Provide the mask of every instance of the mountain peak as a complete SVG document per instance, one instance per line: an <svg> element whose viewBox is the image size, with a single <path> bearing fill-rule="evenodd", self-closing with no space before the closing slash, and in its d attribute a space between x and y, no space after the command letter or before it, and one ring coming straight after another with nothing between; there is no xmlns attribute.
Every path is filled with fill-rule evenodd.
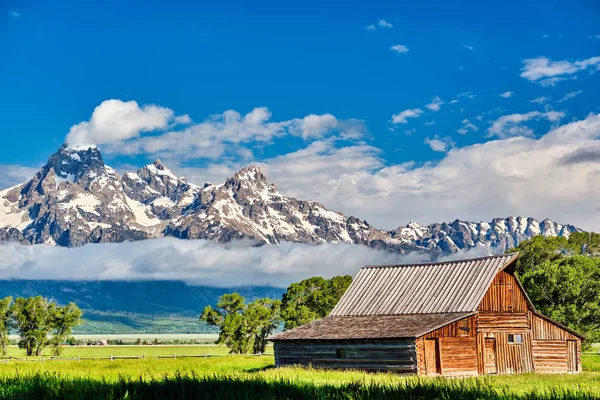
<svg viewBox="0 0 600 400"><path fill-rule="evenodd" d="M267 182L266 176L264 175L259 167L254 165L250 165L241 169L241 170L234 174L233 179L240 181L256 181Z"/></svg>
<svg viewBox="0 0 600 400"><path fill-rule="evenodd" d="M156 159L153 163L147 165L143 168L151 173L151 174L163 176L174 181L178 181L179 179L160 159ZM145 173L141 175L146 175ZM140 174L140 171L137 172Z"/></svg>
<svg viewBox="0 0 600 400"><path fill-rule="evenodd" d="M159 170L163 171L168 170L168 169L161 160L157 158L154 162L153 165Z"/></svg>
<svg viewBox="0 0 600 400"><path fill-rule="evenodd" d="M104 173L105 167L100 151L95 147L79 148L74 148L64 144L49 158L44 170L48 171L52 168L57 176L60 178L72 177L73 181L79 181L85 175L91 174L95 176Z"/></svg>

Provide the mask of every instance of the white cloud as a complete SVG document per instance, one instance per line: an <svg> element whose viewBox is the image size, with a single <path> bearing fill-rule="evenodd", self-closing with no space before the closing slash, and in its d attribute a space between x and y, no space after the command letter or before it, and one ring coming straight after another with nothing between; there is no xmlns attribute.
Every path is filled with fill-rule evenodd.
<svg viewBox="0 0 600 400"><path fill-rule="evenodd" d="M539 104L543 104L548 102L552 99L551 98L543 96L539 97L538 97L530 101L530 102Z"/></svg>
<svg viewBox="0 0 600 400"><path fill-rule="evenodd" d="M477 95L469 91L468 92L464 92L457 95L457 97L463 97L469 99L474 99L476 96Z"/></svg>
<svg viewBox="0 0 600 400"><path fill-rule="evenodd" d="M478 131L478 127L476 126L467 119L463 119L461 123L464 125L456 131L463 135L467 134L469 130L476 132Z"/></svg>
<svg viewBox="0 0 600 400"><path fill-rule="evenodd" d="M435 124L435 121L433 120L431 121L425 122L424 125L427 126L431 126Z"/></svg>
<svg viewBox="0 0 600 400"><path fill-rule="evenodd" d="M111 244L91 244L76 248L50 247L41 245L27 246L11 243L0 246L0 256L4 262L0 265L0 279L95 280L179 280L194 285L203 285L221 287L244 286L265 286L286 287L291 283L317 275L329 278L336 275L346 274L355 275L361 266L367 264L388 264L425 261L422 254L398 255L357 245L333 244L316 245L284 243L276 246L268 245L257 247L250 241L241 241L224 244L202 240L178 240L171 237L152 240Z"/></svg>
<svg viewBox="0 0 600 400"><path fill-rule="evenodd" d="M440 106L444 104L444 101L441 100L439 96L437 96L432 99L431 103L427 104L426 106L429 110L433 111L437 111L436 112L440 110Z"/></svg>
<svg viewBox="0 0 600 400"><path fill-rule="evenodd" d="M559 103L562 102L566 101L573 98L582 93L582 90L577 90L579 91L574 91L566 93L563 97L562 99L558 100Z"/></svg>
<svg viewBox="0 0 600 400"><path fill-rule="evenodd" d="M510 91L506 91L508 92L505 92L499 95L500 97L504 98L508 98L513 96L514 94L514 92Z"/></svg>
<svg viewBox="0 0 600 400"><path fill-rule="evenodd" d="M21 14L20 13L13 10L9 11L8 14L12 17L17 18L21 16Z"/></svg>
<svg viewBox="0 0 600 400"><path fill-rule="evenodd" d="M436 136L436 137L432 139L426 138L425 140L425 144L428 144L433 151L440 152L445 152L452 146L452 142L447 138L440 138Z"/></svg>
<svg viewBox="0 0 600 400"><path fill-rule="evenodd" d="M178 116L177 115L174 119L174 122L178 124L190 124L192 121L189 115L185 114L184 115Z"/></svg>
<svg viewBox="0 0 600 400"><path fill-rule="evenodd" d="M337 126L338 122L336 118L333 115L329 114L320 115L310 114L297 123L292 131L298 130L303 139L314 138L320 138L327 132L331 130Z"/></svg>
<svg viewBox="0 0 600 400"><path fill-rule="evenodd" d="M154 105L145 105L141 107L134 101L125 102L113 99L105 101L95 108L90 120L82 122L71 127L66 139L67 143L73 146L87 147L95 145L118 142L138 136L142 132L147 132L167 128L169 123L174 117L174 112L170 109Z"/></svg>
<svg viewBox="0 0 600 400"><path fill-rule="evenodd" d="M0 165L0 171L3 171L0 175L0 190L22 183L30 179L40 168L36 168L19 165Z"/></svg>
<svg viewBox="0 0 600 400"><path fill-rule="evenodd" d="M242 147L250 143L268 143L274 139L288 135L298 136L306 140L318 139L336 131L344 140L359 140L366 129L363 121L357 120L338 121L333 115L327 113L321 115L311 114L304 117L283 121L271 121L271 112L265 107L257 107L245 115L233 110L228 110L220 114L211 116L203 122L194 124L188 115L175 116L172 110L154 105L139 107L135 101L125 102L118 100L109 100L104 102L95 109L90 120L79 123L71 128L66 140L70 145L82 147L94 145L103 145L103 150L108 154L122 154L127 155L144 154L169 159L184 160L198 158L216 159L225 155L236 155L243 151ZM174 130L152 135L143 135L144 132L172 129Z"/></svg>
<svg viewBox="0 0 600 400"><path fill-rule="evenodd" d="M557 122L566 115L562 112L550 111L542 113L537 111L534 111L523 114L514 114L502 116L496 120L488 130L490 134L497 136L501 138L506 138L514 136L533 136L533 130L523 125L523 123L534 119L547 119L551 122Z"/></svg>
<svg viewBox="0 0 600 400"><path fill-rule="evenodd" d="M393 25L389 22L383 19L379 19L376 24L371 24L366 26L365 29L369 31L376 31L377 29L377 27L382 28L393 28Z"/></svg>
<svg viewBox="0 0 600 400"><path fill-rule="evenodd" d="M450 104L454 104L459 102L459 100L455 99L452 100L448 103Z"/></svg>
<svg viewBox="0 0 600 400"><path fill-rule="evenodd" d="M466 49L467 49L471 51L475 51L475 47L474 46L465 44L465 45L462 46Z"/></svg>
<svg viewBox="0 0 600 400"><path fill-rule="evenodd" d="M409 50L407 46L399 44L398 44L390 47L390 50L399 54L403 54L408 52Z"/></svg>
<svg viewBox="0 0 600 400"><path fill-rule="evenodd" d="M560 61L552 61L545 57L541 57L523 60L523 65L520 76L531 81L536 81L544 86L553 86L558 82L565 79L565 75L572 75L580 71L593 67L600 68L600 56L584 60L571 62L566 60Z"/></svg>
<svg viewBox="0 0 600 400"><path fill-rule="evenodd" d="M398 124L400 123L404 124L407 123L407 118L418 118L424 112L420 109L408 109L392 116L392 121L390 121L394 124Z"/></svg>

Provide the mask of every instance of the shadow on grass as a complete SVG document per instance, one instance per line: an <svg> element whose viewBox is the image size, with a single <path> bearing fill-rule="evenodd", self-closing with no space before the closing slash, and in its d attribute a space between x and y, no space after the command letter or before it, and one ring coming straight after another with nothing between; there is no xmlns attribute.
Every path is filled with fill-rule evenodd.
<svg viewBox="0 0 600 400"><path fill-rule="evenodd" d="M245 372L252 373L256 373L265 371L273 369L277 368L276 367L274 364L272 364L262 367L259 367L247 369L245 369Z"/></svg>

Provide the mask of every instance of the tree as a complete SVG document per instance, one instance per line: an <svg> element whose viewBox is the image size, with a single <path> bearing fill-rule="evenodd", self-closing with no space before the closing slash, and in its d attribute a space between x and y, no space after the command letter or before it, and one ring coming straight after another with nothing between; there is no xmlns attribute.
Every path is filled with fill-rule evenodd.
<svg viewBox="0 0 600 400"><path fill-rule="evenodd" d="M521 242L516 248L506 251L511 252L517 251L520 253L517 263L517 271L520 275L529 270L534 269L546 261L556 261L568 256L581 255L592 257L600 257L600 234L592 232L575 232L570 234L568 239L562 236L552 237L536 236L526 241Z"/></svg>
<svg viewBox="0 0 600 400"><path fill-rule="evenodd" d="M62 351L61 343L65 342L70 335L73 327L81 323L82 312L75 303L72 302L63 307L55 307L52 317L52 322L54 333L51 342L53 346L53 354L59 356Z"/></svg>
<svg viewBox="0 0 600 400"><path fill-rule="evenodd" d="M48 343L48 336L51 332L53 328L53 318L55 310L55 304L40 296L26 298L17 298L11 307L14 326L18 331L21 339L18 345L25 349L27 356L41 355L42 350Z"/></svg>
<svg viewBox="0 0 600 400"><path fill-rule="evenodd" d="M246 354L252 349L255 353L264 352L266 345L266 339L280 323L279 314L281 301L265 298L256 300L250 304L246 304L245 299L236 293L222 295L217 304L217 310L210 306L206 306L199 320L220 328L217 343L226 345L233 354Z"/></svg>
<svg viewBox="0 0 600 400"><path fill-rule="evenodd" d="M326 316L330 313L352 282L352 277L347 275L345 276L337 276L327 280L321 277L313 277L290 285L282 297L281 312L281 317L284 322L284 329L291 329L305 324Z"/></svg>
<svg viewBox="0 0 600 400"><path fill-rule="evenodd" d="M248 305L244 311L243 316L246 322L246 326L253 339L253 354L265 353L267 343L267 339L280 324L280 317L281 301L265 298L258 299Z"/></svg>
<svg viewBox="0 0 600 400"><path fill-rule="evenodd" d="M600 338L600 259L579 255L574 255L551 261L546 261L524 272L522 279L523 285L536 308L544 314L585 335L591 344Z"/></svg>
<svg viewBox="0 0 600 400"><path fill-rule="evenodd" d="M11 311L10 308L12 301L12 297L7 297L0 300L0 355L7 355L7 347L9 343L9 337Z"/></svg>
<svg viewBox="0 0 600 400"><path fill-rule="evenodd" d="M82 314L80 309L73 303L68 304L67 306L61 307L41 296L26 298L17 298L10 308L10 313L13 327L17 330L20 336L19 346L25 349L28 356L36 355L40 356L44 347L50 344L53 345L55 354L60 353L60 344L70 335L72 327L80 323Z"/></svg>
<svg viewBox="0 0 600 400"><path fill-rule="evenodd" d="M521 243L514 249L520 252L516 270L534 306L542 313L585 335L590 343L600 340L600 234L589 232L575 232L568 237L549 237L537 236Z"/></svg>

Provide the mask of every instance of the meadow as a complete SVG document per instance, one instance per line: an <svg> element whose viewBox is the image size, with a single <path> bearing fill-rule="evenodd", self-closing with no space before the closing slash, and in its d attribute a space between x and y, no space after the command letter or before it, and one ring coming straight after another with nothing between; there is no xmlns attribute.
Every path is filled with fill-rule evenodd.
<svg viewBox="0 0 600 400"><path fill-rule="evenodd" d="M600 357L596 350L583 355L583 374L550 375L532 374L461 379L424 378L408 377L387 373L366 373L358 371L337 371L306 368L274 368L272 354L257 356L228 356L226 347L211 345L159 346L77 346L65 348L63 357L104 357L111 355L145 355L144 359L88 360L52 360L35 358L28 361L10 360L8 364L0 364L0 399L66 398L87 399L172 399L195 398L218 399L314 399L380 399L387 398L426 399L431 398L454 399L600 399ZM204 358L174 358L158 359L157 356L171 354L209 354L215 356ZM14 346L10 348L10 356L23 358L22 351Z"/></svg>

